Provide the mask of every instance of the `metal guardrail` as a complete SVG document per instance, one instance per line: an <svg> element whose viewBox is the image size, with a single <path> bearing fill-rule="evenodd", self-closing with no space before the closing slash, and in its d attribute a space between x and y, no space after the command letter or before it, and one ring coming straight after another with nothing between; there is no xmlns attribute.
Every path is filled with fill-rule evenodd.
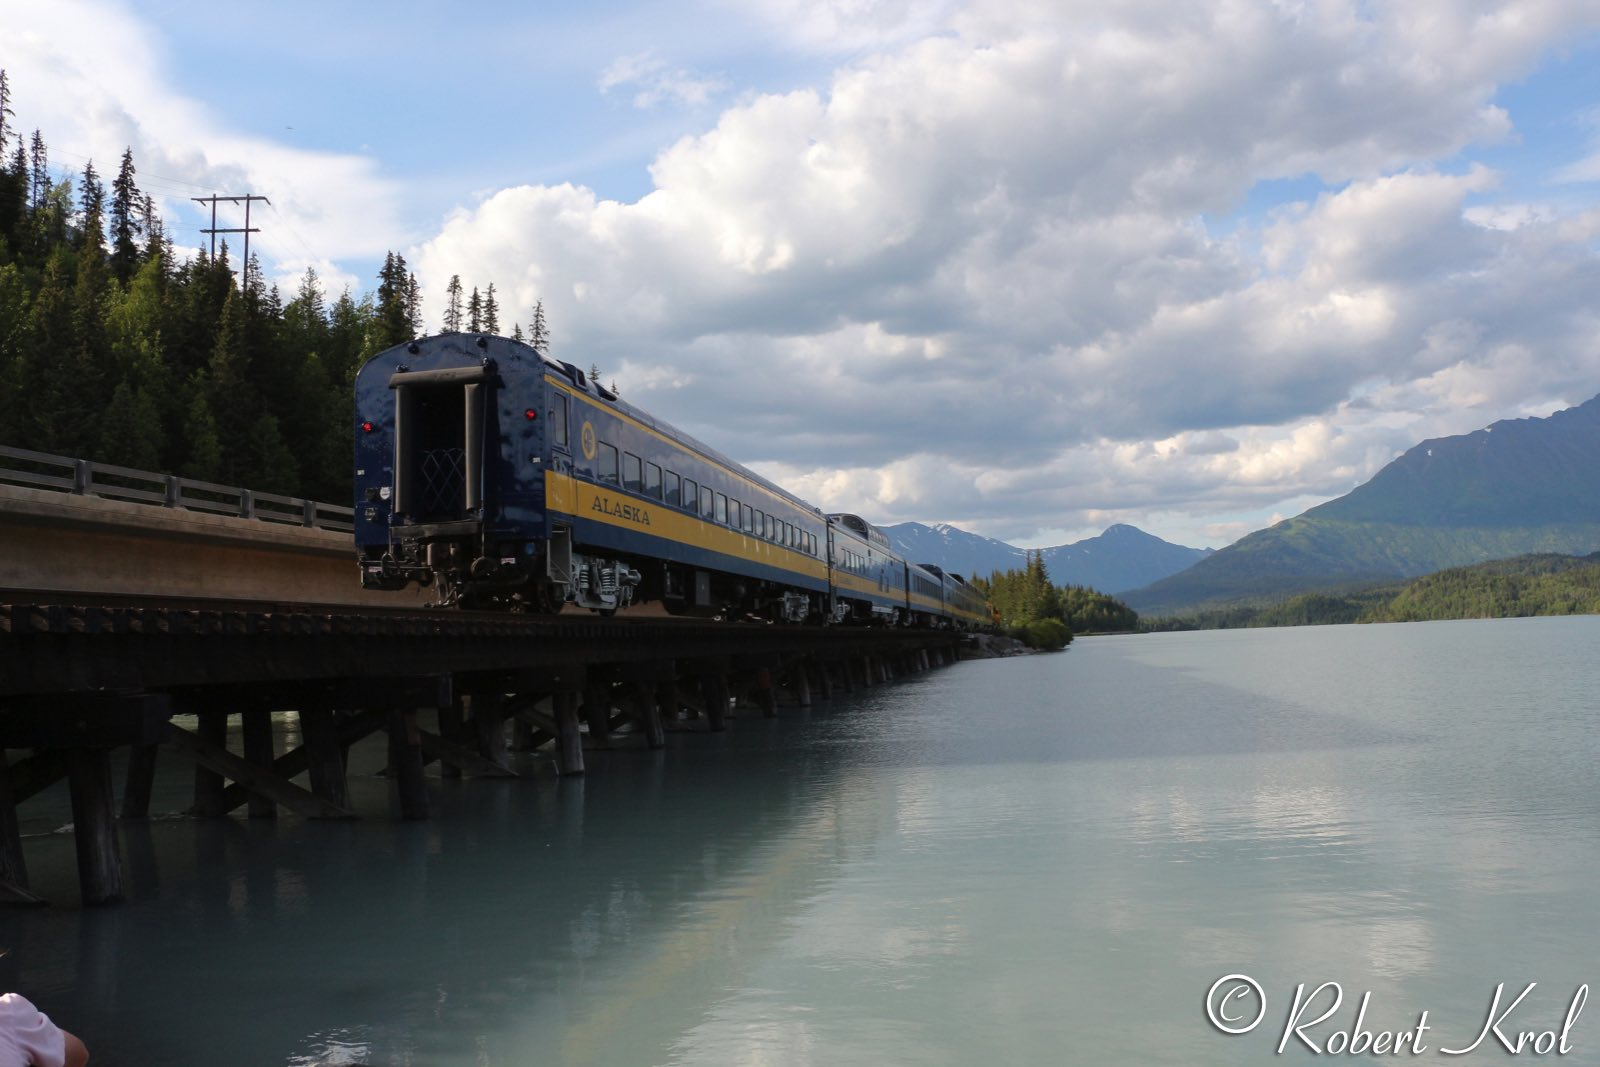
<svg viewBox="0 0 1600 1067"><path fill-rule="evenodd" d="M352 533L354 508L201 481L0 445L0 483L250 519L281 524Z"/></svg>

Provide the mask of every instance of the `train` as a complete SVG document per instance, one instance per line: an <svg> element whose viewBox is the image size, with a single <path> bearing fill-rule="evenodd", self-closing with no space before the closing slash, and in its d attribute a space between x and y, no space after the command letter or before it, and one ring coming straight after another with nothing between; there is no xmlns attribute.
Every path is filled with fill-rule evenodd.
<svg viewBox="0 0 1600 1067"><path fill-rule="evenodd" d="M828 514L669 424L633 406L570 363L552 359L522 341L484 334L448 333L400 344L368 359L355 377L355 539L362 586L382 590L432 586L438 606L553 614L572 604L606 616L631 605L658 602L669 615L793 624L868 624L975 630L991 626L994 616L983 596L959 575L901 558L883 532L856 514Z"/></svg>

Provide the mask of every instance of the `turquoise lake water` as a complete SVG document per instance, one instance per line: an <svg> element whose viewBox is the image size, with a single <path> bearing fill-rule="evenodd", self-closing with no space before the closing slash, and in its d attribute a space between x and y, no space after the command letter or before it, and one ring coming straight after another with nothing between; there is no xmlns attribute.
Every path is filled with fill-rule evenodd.
<svg viewBox="0 0 1600 1067"><path fill-rule="evenodd" d="M765 720L743 713L725 735L672 732L665 751L590 752L587 777L561 781L539 760L522 781L430 781L435 818L419 825L388 821L385 782L356 775L357 824L158 818L124 827L131 903L78 911L64 801L43 798L22 807L34 885L64 906L0 914L0 982L29 996L89 1042L95 1064L540 1064L1246 1064L1320 1059L1295 1038L1276 1056L1298 984L1340 983L1342 1007L1304 1034L1324 1050L1370 991L1364 1030L1412 1034L1426 1010L1423 1061L1466 1064L1505 1060L1492 1035L1468 1055L1441 1056L1476 1039L1500 982L1506 1005L1537 982L1501 1029L1557 1039L1578 988L1600 977L1600 618L1575 618L1212 632L1083 639L1062 654L966 663ZM1206 992L1225 974L1250 976L1266 1001L1255 1029L1229 1037L1207 1020ZM1565 1063L1600 1064L1600 1000L1567 1027ZM174 812L186 804L188 781L174 768L155 805ZM1212 1007L1234 1019L1256 1014L1254 992Z"/></svg>

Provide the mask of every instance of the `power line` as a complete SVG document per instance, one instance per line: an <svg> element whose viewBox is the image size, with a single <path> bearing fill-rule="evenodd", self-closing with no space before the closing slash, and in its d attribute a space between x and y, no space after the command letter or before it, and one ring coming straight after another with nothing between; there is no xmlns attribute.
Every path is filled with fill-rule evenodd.
<svg viewBox="0 0 1600 1067"><path fill-rule="evenodd" d="M309 245L284 215L273 205L269 204L277 220L281 221L312 261L319 261L323 259Z"/></svg>
<svg viewBox="0 0 1600 1067"><path fill-rule="evenodd" d="M167 182L207 192L220 193L215 187L141 170L138 174L143 185L143 179L154 178ZM52 154L64 155L88 162L94 162L94 157L88 156L62 149L51 149Z"/></svg>

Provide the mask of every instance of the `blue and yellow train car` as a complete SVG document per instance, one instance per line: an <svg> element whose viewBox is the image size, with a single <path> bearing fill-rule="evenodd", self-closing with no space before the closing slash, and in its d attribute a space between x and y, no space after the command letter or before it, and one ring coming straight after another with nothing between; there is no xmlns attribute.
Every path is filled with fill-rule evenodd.
<svg viewBox="0 0 1600 1067"><path fill-rule="evenodd" d="M827 515L834 613L835 621L873 622L886 625L905 625L911 621L908 600L908 575L906 562L893 549L886 535L856 514L839 513Z"/></svg>
<svg viewBox="0 0 1600 1067"><path fill-rule="evenodd" d="M925 572L927 579L937 584L940 609L937 623L967 630L986 629L995 624L993 610L984 597L959 574L944 571L937 565L925 563L914 566Z"/></svg>
<svg viewBox="0 0 1600 1067"><path fill-rule="evenodd" d="M672 613L806 621L830 610L826 520L816 508L688 436L623 401L569 364L550 361L523 343L483 335L449 334L400 345L370 359L357 377L356 535L364 585L395 589L411 581L439 583L439 602L552 612L568 601L607 614L638 600L659 600Z"/></svg>

